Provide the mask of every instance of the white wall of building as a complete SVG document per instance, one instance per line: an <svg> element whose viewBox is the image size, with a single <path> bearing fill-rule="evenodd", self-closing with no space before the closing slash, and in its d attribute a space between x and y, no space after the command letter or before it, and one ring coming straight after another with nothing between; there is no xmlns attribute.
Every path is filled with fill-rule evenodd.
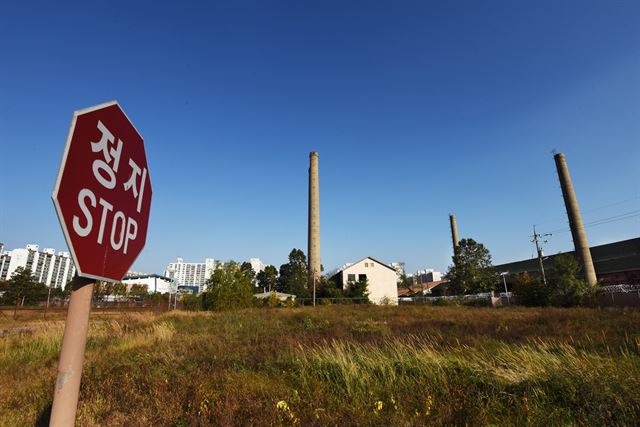
<svg viewBox="0 0 640 427"><path fill-rule="evenodd" d="M424 269L422 270L418 270L415 275L413 275L414 279L419 283L434 282L442 280L442 273L434 270L435 269Z"/></svg>
<svg viewBox="0 0 640 427"><path fill-rule="evenodd" d="M171 280L167 277L160 276L156 274L148 275L128 277L123 278L122 283L126 284L128 289L131 289L132 286L136 284L146 286L148 292L151 293L156 292L163 293L176 292L172 289Z"/></svg>
<svg viewBox="0 0 640 427"><path fill-rule="evenodd" d="M251 265L253 270L256 274L264 270L266 266L259 258L250 258L249 262Z"/></svg>
<svg viewBox="0 0 640 427"><path fill-rule="evenodd" d="M359 281L361 276L365 275L368 282L369 299L372 303L377 304L384 302L388 302L393 304L397 304L398 297L397 290L397 274L395 269L370 257L369 257L350 265L342 270L343 289L347 286L350 278L354 281Z"/></svg>

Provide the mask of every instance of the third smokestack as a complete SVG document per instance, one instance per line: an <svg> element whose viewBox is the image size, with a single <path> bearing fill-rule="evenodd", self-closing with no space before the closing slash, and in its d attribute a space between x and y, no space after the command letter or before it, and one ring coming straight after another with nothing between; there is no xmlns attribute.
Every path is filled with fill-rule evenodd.
<svg viewBox="0 0 640 427"><path fill-rule="evenodd" d="M554 156L563 196L568 217L576 254L579 258L581 262L585 279L592 286L596 285L597 279L591 255L590 250L579 207L571 179L566 159L563 153L557 153Z"/></svg>

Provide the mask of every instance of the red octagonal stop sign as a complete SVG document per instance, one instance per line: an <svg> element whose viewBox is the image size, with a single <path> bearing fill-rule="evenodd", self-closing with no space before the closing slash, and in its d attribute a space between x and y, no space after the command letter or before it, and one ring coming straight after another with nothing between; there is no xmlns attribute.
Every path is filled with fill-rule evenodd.
<svg viewBox="0 0 640 427"><path fill-rule="evenodd" d="M145 246L152 192L143 139L134 127L117 102L114 101L75 112L71 125L58 175L52 197L64 234L80 276L109 281L120 281Z"/></svg>

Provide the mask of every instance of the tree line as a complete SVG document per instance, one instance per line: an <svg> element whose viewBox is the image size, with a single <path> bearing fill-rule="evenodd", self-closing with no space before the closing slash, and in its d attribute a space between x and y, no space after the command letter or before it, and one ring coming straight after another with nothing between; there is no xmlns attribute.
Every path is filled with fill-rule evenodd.
<svg viewBox="0 0 640 427"><path fill-rule="evenodd" d="M546 283L538 276L532 277L528 272L516 275L513 291L517 299L517 303L528 306L539 306L554 305L559 306L592 305L594 300L594 289L588 286L587 282L579 277L580 265L574 256L570 254L561 254L554 257L553 265ZM499 291L502 283L500 276L493 267L490 252L484 245L472 239L461 239L452 258L453 263L449 268L445 276L449 282L446 288L446 292L451 295L464 295L495 291Z"/></svg>
<svg viewBox="0 0 640 427"><path fill-rule="evenodd" d="M206 290L199 296L190 296L184 297L187 307L192 309L221 310L233 308L242 308L260 305L277 305L278 298L269 298L262 302L255 299L254 294L261 292L276 292L293 295L297 301L313 298L313 286L308 283L308 272L306 255L302 250L294 248L289 254L287 263L282 264L279 269L272 265L268 265L261 271L255 274L250 263L245 262L241 264L231 261L217 267L207 281ZM368 303L367 280L351 283L344 289L333 281L325 277L320 277L316 284L316 298L325 302L333 300L355 303Z"/></svg>
<svg viewBox="0 0 640 427"><path fill-rule="evenodd" d="M22 267L18 267L8 280L0 281L0 305L31 306L37 305L43 302L48 298L53 300L58 299L65 299L71 294L71 282L67 283L64 288L58 287L48 287L44 283L38 282L30 269L26 269ZM132 298L137 299L146 298L150 296L146 286L140 284L136 284L129 286L120 282L115 283L96 281L94 288L94 299L99 300L107 296L113 296L117 298Z"/></svg>
<svg viewBox="0 0 640 427"><path fill-rule="evenodd" d="M269 264L261 271L256 273L249 262L238 263L233 261L217 266L207 281L206 290L199 295L184 295L180 297L185 307L191 309L219 310L248 307L263 304L253 297L258 291L277 292L294 295L298 300L313 298L313 290L308 281L307 258L302 250L294 248L289 254L287 262L281 265L279 269ZM569 306L594 303L594 290L579 277L580 265L573 255L562 254L555 257L546 283L539 277L525 273L517 275L512 290L517 299L517 303L528 306L544 306L548 305ZM461 239L455 250L451 265L445 275L448 282L445 287L446 295L467 295L501 290L502 284L500 276L493 267L490 251L482 244L472 239ZM49 288L35 279L30 270L19 267L8 281L0 281L0 305L37 305L48 297L62 299L67 298L71 290L69 282L65 288ZM316 284L316 297L321 301L368 302L367 281L351 282L345 288L326 277L320 277ZM150 294L144 285L135 284L129 287L122 283L97 282L94 289L94 299L99 300L111 295L118 299L158 300L164 297L159 294ZM410 280L405 276L400 278L398 285L410 287ZM277 299L271 298L266 304L274 304Z"/></svg>

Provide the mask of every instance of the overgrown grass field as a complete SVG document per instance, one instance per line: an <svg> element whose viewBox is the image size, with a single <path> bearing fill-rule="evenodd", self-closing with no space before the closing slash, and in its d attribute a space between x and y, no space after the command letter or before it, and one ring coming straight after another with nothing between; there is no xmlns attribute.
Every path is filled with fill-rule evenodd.
<svg viewBox="0 0 640 427"><path fill-rule="evenodd" d="M633 425L640 425L640 312L585 309L496 309L453 307L423 307L327 306L297 309L256 309L218 313L125 314L119 318L92 316L76 425L90 426L121 425L125 426L266 425ZM36 320L18 325L0 318L0 329L26 326L28 330L0 338L0 426L44 424L52 398L58 354L64 326L63 320Z"/></svg>

